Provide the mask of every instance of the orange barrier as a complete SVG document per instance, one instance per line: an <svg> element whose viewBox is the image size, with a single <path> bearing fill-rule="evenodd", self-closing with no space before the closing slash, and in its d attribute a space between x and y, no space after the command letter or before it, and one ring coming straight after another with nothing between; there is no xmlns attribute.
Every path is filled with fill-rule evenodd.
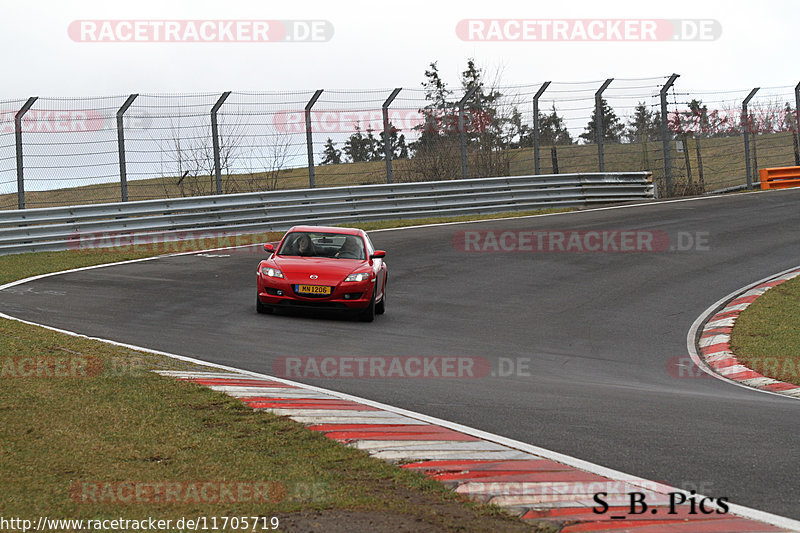
<svg viewBox="0 0 800 533"><path fill-rule="evenodd" d="M760 169L759 172L761 183L761 189L780 189L800 186L800 166L782 167Z"/></svg>

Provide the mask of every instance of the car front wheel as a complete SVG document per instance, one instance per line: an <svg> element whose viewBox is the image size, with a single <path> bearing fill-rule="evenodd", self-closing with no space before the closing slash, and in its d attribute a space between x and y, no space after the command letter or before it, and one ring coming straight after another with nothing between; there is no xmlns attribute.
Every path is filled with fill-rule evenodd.
<svg viewBox="0 0 800 533"><path fill-rule="evenodd" d="M260 299L257 293L256 302L256 307L257 313L262 314L271 314L272 312L272 308L261 303Z"/></svg>
<svg viewBox="0 0 800 533"><path fill-rule="evenodd" d="M364 322L373 322L375 318L376 310L376 301L375 303L376 295L376 289L375 289L371 298L370 303L359 315L359 319Z"/></svg>

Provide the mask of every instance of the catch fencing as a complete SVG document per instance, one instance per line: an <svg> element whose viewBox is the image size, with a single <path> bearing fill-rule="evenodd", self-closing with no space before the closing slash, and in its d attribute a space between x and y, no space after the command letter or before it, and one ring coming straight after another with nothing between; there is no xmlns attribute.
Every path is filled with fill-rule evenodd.
<svg viewBox="0 0 800 533"><path fill-rule="evenodd" d="M263 191L541 174L650 171L664 197L756 186L758 168L800 165L797 125L800 85L736 90L684 90L678 75L632 79L610 79L571 83L556 81L512 86L486 81L484 74L462 81L457 89L431 87L360 90L324 90L187 94L139 94L84 98L32 98L0 101L0 210L229 194Z"/></svg>

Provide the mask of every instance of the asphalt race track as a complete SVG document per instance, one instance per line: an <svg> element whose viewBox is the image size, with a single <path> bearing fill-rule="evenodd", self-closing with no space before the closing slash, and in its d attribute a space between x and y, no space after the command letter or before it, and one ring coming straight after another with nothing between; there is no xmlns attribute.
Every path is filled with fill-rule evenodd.
<svg viewBox="0 0 800 533"><path fill-rule="evenodd" d="M800 520L800 401L746 389L711 378L676 377L688 360L685 338L692 323L709 305L736 289L800 263L800 189L762 194L749 194L530 218L371 233L376 248L387 250L389 273L387 312L372 324L317 314L257 315L254 308L255 269L264 251L228 251L228 258L188 255L54 276L0 292L0 310L13 316L82 333L270 374L275 360L284 356L472 356L488 358L497 369L501 359L529 362L528 371L512 376L457 379L391 378L298 380L442 418L581 458L613 469ZM453 233L465 230L624 230L664 230L676 243L679 234L708 241L698 249L644 253L464 253L453 248Z"/></svg>

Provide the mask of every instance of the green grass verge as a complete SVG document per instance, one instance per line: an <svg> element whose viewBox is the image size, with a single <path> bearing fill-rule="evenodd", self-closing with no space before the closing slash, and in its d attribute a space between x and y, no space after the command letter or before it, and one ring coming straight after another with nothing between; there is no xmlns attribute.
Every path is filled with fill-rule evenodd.
<svg viewBox="0 0 800 533"><path fill-rule="evenodd" d="M795 278L770 289L744 310L737 319L731 335L731 346L738 359L746 366L766 376L782 381L800 385L800 330L797 326L800 322L800 278Z"/></svg>
<svg viewBox="0 0 800 533"><path fill-rule="evenodd" d="M197 385L155 375L151 369L207 369L196 365L7 320L0 320L0 447L2 451L0 505L4 517L86 519L166 519L246 516L279 517L283 530L369 531L556 531L553 525L524 523L491 506L469 502L423 475L391 466L360 451L342 445L285 418L252 410L237 400ZM145 257L152 252L64 251L0 257L0 283L54 271ZM183 483L184 488L204 482L221 483L241 482L253 486L273 486L268 501L255 501L248 495L221 502L195 499L188 490L175 502L148 500L145 483ZM130 495L123 483L145 487L144 498L125 503L120 496ZM419 224L453 219L424 219L401 224ZM274 240L278 234L262 234L261 241ZM390 223L367 224L367 228L389 227Z"/></svg>

